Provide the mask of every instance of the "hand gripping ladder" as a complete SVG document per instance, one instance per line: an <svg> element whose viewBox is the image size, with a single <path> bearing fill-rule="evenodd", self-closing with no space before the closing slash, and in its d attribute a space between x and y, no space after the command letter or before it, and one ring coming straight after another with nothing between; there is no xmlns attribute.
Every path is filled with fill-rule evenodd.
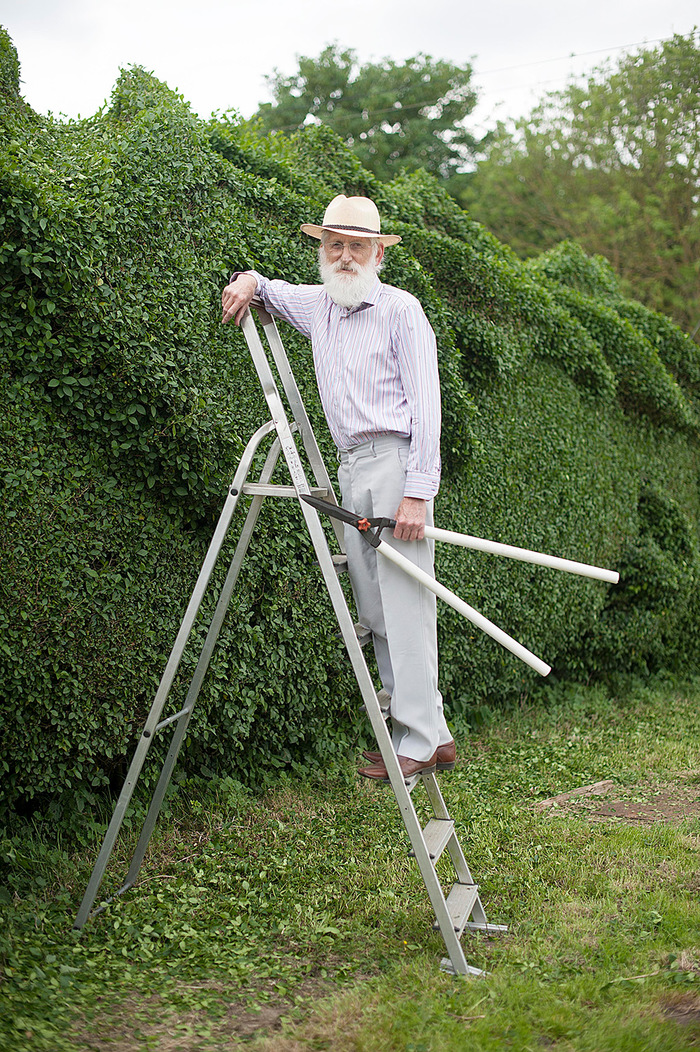
<svg viewBox="0 0 700 1052"><path fill-rule="evenodd" d="M488 924L477 886L472 878L434 772L405 781L395 755L382 706L387 700L385 692L377 693L362 652L360 640L337 575L343 568L344 556L332 556L317 510L300 498L307 494L336 503L335 495L274 320L258 301L253 301L294 420L290 425L259 331L249 311L241 324L272 418L255 432L244 451L155 697L74 924L82 929L91 912L120 828L154 735L175 723L173 737L125 881L112 898L121 895L135 884L224 618L265 496L298 499L359 687L411 845L411 852L418 865L449 956L441 961L443 969L459 974L483 974L467 963L460 940L463 930L506 931L504 926ZM182 709L162 719L162 713L197 613L241 494L253 497ZM434 816L422 827L411 798L412 791L422 782ZM257 449L272 432L276 434L257 482L246 481ZM447 851L456 877L446 897L436 871L437 860ZM286 461L293 486L270 483L281 451ZM294 435L300 434L316 486L309 486ZM343 526L334 519L333 526L343 552Z"/></svg>

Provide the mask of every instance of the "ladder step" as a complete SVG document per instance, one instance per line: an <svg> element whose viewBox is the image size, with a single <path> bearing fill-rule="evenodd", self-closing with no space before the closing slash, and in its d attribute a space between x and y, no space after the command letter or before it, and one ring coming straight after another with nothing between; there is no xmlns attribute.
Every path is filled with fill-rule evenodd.
<svg viewBox="0 0 700 1052"><path fill-rule="evenodd" d="M361 647L372 641L372 631L363 625L358 623L354 625L356 635Z"/></svg>
<svg viewBox="0 0 700 1052"><path fill-rule="evenodd" d="M389 712L391 697L385 689L382 689L378 692L377 697L382 713L386 716Z"/></svg>
<svg viewBox="0 0 700 1052"><path fill-rule="evenodd" d="M290 485L283 485L268 483L259 483L245 482L241 488L242 494L260 496L297 497L298 493L295 487ZM310 494L320 498L324 498L328 496L328 490L325 488L317 488L310 488Z"/></svg>
<svg viewBox="0 0 700 1052"><path fill-rule="evenodd" d="M446 903L455 932L460 935L466 926L470 915L479 895L479 885L455 883L447 896ZM433 926L436 931L440 928L437 920Z"/></svg>
<svg viewBox="0 0 700 1052"><path fill-rule="evenodd" d="M372 634L370 629L360 623L354 625L355 634L361 647L363 647L372 641ZM338 629L334 635L338 638L342 638L342 632Z"/></svg>
<svg viewBox="0 0 700 1052"><path fill-rule="evenodd" d="M339 576L347 571L347 554L336 554L332 556L332 561L337 575Z"/></svg>
<svg viewBox="0 0 700 1052"><path fill-rule="evenodd" d="M435 862L439 859L452 836L454 831L454 821L450 819L441 819L433 818L427 824L423 830L423 837L431 859ZM409 855L413 856L415 853L410 850Z"/></svg>

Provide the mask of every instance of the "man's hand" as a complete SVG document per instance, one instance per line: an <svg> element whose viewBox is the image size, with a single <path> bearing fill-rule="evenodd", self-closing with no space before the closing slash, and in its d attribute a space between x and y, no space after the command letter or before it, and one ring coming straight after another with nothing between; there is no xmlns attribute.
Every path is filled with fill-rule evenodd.
<svg viewBox="0 0 700 1052"><path fill-rule="evenodd" d="M242 318L256 292L257 282L252 275L240 274L235 281L225 287L222 294L222 324L234 319L236 324L240 324Z"/></svg>
<svg viewBox="0 0 700 1052"><path fill-rule="evenodd" d="M410 497L404 497L395 515L396 525L393 535L396 539L410 541L423 539L426 514L426 500Z"/></svg>

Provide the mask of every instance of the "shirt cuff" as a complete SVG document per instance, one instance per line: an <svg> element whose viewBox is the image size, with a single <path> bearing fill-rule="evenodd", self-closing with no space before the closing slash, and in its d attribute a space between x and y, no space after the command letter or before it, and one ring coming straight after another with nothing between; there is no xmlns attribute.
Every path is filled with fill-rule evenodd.
<svg viewBox="0 0 700 1052"><path fill-rule="evenodd" d="M248 275L253 276L256 280L259 289L262 280L262 276L257 272L253 270L248 270L246 271L236 271L230 276L229 283L230 284L236 281L237 278L242 275Z"/></svg>
<svg viewBox="0 0 700 1052"><path fill-rule="evenodd" d="M440 482L440 476L414 471L408 471L404 489L404 496L422 499L427 501L435 497L438 491Z"/></svg>

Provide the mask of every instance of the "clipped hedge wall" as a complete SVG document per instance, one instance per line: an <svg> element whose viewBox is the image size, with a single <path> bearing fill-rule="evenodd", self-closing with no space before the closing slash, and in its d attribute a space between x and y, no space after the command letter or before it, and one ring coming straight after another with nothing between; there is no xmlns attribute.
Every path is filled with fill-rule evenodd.
<svg viewBox="0 0 700 1052"><path fill-rule="evenodd" d="M61 124L36 116L18 97L16 56L6 35L0 34L0 195L0 319L2 442L0 665L4 742L1 800L25 810L41 808L68 825L109 785L118 786L157 685L244 443L268 415L240 332L219 324L220 289L231 269L252 267L297 281L315 281L315 253L298 231L301 220L318 220L335 192L370 194L404 242L387 255L385 279L419 295L438 335L444 406L444 477L436 517L445 526L624 570L619 589L442 546L438 556L438 577L552 664L558 676L583 677L696 661L698 557L698 348L663 318L621 298L609 266L568 244L527 266L471 219L430 178L420 174L380 185L326 128L311 128L294 140L261 139L232 118L203 124L180 97L139 68L121 74L108 109L90 120ZM267 502L203 690L180 768L191 775L229 774L249 782L282 765L304 770L344 756L363 727L356 688L297 507ZM447 608L440 607L442 685L452 715L531 692L537 676ZM318 403L308 345L298 333L282 333L329 466L334 454ZM175 689L181 695L209 620L205 610Z"/></svg>

